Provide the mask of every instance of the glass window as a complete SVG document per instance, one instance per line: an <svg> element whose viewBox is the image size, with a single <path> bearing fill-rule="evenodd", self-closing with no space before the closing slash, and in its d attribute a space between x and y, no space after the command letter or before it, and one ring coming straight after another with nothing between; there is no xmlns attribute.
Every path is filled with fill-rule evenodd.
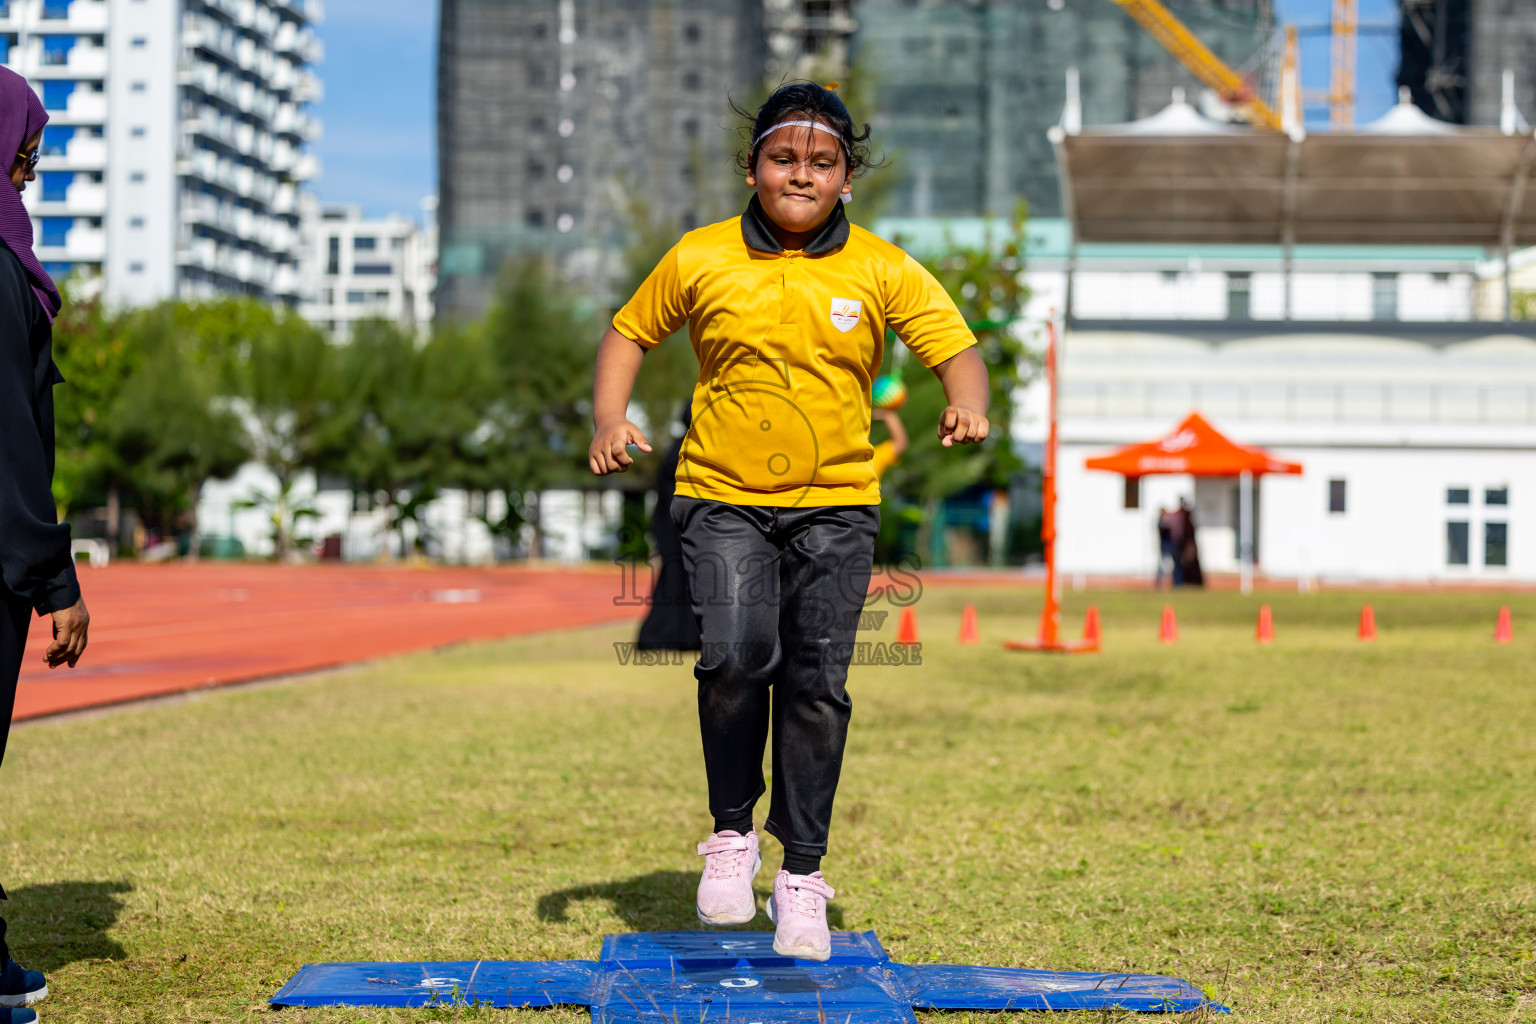
<svg viewBox="0 0 1536 1024"><path fill-rule="evenodd" d="M354 251L374 251L377 247L377 241L376 237L370 236L356 236L353 240L353 245Z"/></svg>
<svg viewBox="0 0 1536 1024"><path fill-rule="evenodd" d="M144 264L141 262L131 262L128 266L129 273L142 273L144 270Z"/></svg>
<svg viewBox="0 0 1536 1024"><path fill-rule="evenodd" d="M1251 275L1247 273L1228 273L1227 278L1228 308L1228 318L1236 320L1251 320Z"/></svg>
<svg viewBox="0 0 1536 1024"><path fill-rule="evenodd" d="M1448 488L1446 500L1448 504L1457 505L1465 505L1470 504L1470 488L1461 487L1463 488Z"/></svg>
<svg viewBox="0 0 1536 1024"><path fill-rule="evenodd" d="M74 179L74 172L49 171L40 173L42 197L43 201L64 201L67 197L67 192Z"/></svg>
<svg viewBox="0 0 1536 1024"><path fill-rule="evenodd" d="M1447 525L1447 564L1451 566L1466 566L1469 562L1469 524L1464 521L1449 521Z"/></svg>
<svg viewBox="0 0 1536 1024"><path fill-rule="evenodd" d="M1507 567L1507 523L1501 522L1485 522L1485 540L1484 567Z"/></svg>
<svg viewBox="0 0 1536 1024"><path fill-rule="evenodd" d="M328 239L328 245L327 274L336 275L340 272L339 268L340 236L331 235Z"/></svg>
<svg viewBox="0 0 1536 1024"><path fill-rule="evenodd" d="M43 64L47 66L55 66L67 64L69 53L75 44L77 38L72 35L48 35L42 37L43 43Z"/></svg>
<svg viewBox="0 0 1536 1024"><path fill-rule="evenodd" d="M43 9L42 18L47 19L68 19L71 0L43 0Z"/></svg>
<svg viewBox="0 0 1536 1024"><path fill-rule="evenodd" d="M144 217L136 216L130 218L128 223L130 228L142 228L144 225Z"/></svg>
<svg viewBox="0 0 1536 1024"><path fill-rule="evenodd" d="M1328 512L1333 513L1344 513L1346 509L1346 481L1342 479L1330 479L1329 485Z"/></svg>
<svg viewBox="0 0 1536 1024"><path fill-rule="evenodd" d="M53 279L57 282L66 278L73 272L74 264L69 262L47 261L42 264L45 271Z"/></svg>
<svg viewBox="0 0 1536 1024"><path fill-rule="evenodd" d="M537 228L543 227L545 219L543 210L530 208L525 211L525 221L528 226Z"/></svg>
<svg viewBox="0 0 1536 1024"><path fill-rule="evenodd" d="M16 39L15 33L0 34L0 63L8 63L10 59L10 48L15 45ZM0 3L0 17L8 17L8 11L5 4Z"/></svg>
<svg viewBox="0 0 1536 1024"><path fill-rule="evenodd" d="M40 245L49 246L66 246L69 232L73 225L73 219L68 217L40 217L41 229Z"/></svg>
<svg viewBox="0 0 1536 1024"><path fill-rule="evenodd" d="M1123 507L1128 510L1141 508L1141 477L1126 476L1124 482Z"/></svg>
<svg viewBox="0 0 1536 1024"><path fill-rule="evenodd" d="M1396 320L1398 316L1398 275L1391 273L1378 273L1373 275L1372 300L1372 319L1377 320Z"/></svg>
<svg viewBox="0 0 1536 1024"><path fill-rule="evenodd" d="M49 125L44 128L41 150L43 156L64 156L68 144L74 136L75 130L74 126L65 126Z"/></svg>
<svg viewBox="0 0 1536 1024"><path fill-rule="evenodd" d="M1508 486L1496 488L1489 488L1485 489L1485 494L1484 501L1486 505L1503 506L1508 506Z"/></svg>
<svg viewBox="0 0 1536 1024"><path fill-rule="evenodd" d="M75 88L77 83L73 81L63 80L51 80L42 82L44 107L49 110L60 110L67 107L69 99Z"/></svg>
<svg viewBox="0 0 1536 1024"><path fill-rule="evenodd" d="M348 291L346 296L348 304L362 304L368 302L368 294L364 291Z"/></svg>
<svg viewBox="0 0 1536 1024"><path fill-rule="evenodd" d="M382 264L353 264L353 275L364 276L384 276L393 273L392 264L384 263Z"/></svg>

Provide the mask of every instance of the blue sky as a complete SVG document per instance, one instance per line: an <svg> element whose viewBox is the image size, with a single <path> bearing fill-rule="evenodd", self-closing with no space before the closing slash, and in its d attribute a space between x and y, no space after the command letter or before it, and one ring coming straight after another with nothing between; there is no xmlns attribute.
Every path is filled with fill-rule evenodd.
<svg viewBox="0 0 1536 1024"><path fill-rule="evenodd" d="M326 93L317 110L325 129L317 148L324 170L315 187L324 202L359 202L370 216L397 213L417 217L421 198L435 191L434 76L437 4L428 0L325 0L326 16L318 30L327 50L320 70ZM1395 101L1396 37L1366 33L1359 38L1357 120L1366 121L1381 115ZM1327 36L1302 37L1302 70L1305 89L1326 89L1329 72L1329 42ZM1303 25L1325 25L1329 18L1332 0L1277 0L1277 18ZM1361 23L1396 23L1396 0L1359 0ZM1326 110L1309 110L1309 121L1326 122Z"/></svg>

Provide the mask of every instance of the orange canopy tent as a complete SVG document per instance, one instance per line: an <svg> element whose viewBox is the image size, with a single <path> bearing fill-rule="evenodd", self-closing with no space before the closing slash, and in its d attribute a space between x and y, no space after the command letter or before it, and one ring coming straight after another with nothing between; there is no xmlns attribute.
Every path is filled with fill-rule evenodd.
<svg viewBox="0 0 1536 1024"><path fill-rule="evenodd" d="M1252 478L1264 474L1301 474L1302 465L1277 459L1262 449L1237 444L1219 432L1197 412L1192 412L1168 435L1158 440L1129 446L1111 454L1085 460L1086 468L1113 472L1132 478L1156 474L1178 474L1212 477L1240 477L1240 518L1241 586L1244 593L1251 591L1253 560L1252 522L1253 518Z"/></svg>
<svg viewBox="0 0 1536 1024"><path fill-rule="evenodd" d="M1129 446L1111 454L1086 460L1086 468L1108 471L1131 477L1159 474L1183 474L1197 476L1240 476L1245 472L1256 476L1269 473L1298 474L1302 472L1301 464L1276 459L1262 449L1237 444L1222 434L1198 413L1191 413L1168 435L1158 440Z"/></svg>

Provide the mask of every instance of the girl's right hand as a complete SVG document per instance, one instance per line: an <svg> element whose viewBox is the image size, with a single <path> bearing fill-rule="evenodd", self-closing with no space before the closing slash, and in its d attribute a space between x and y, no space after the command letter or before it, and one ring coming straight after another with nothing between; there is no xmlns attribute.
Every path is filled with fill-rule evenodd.
<svg viewBox="0 0 1536 1024"><path fill-rule="evenodd" d="M647 453L652 452L652 447L640 429L632 422L625 420L609 425L598 426L589 451L589 464L594 474L601 476L614 472L626 472L634 460L625 449L631 443Z"/></svg>

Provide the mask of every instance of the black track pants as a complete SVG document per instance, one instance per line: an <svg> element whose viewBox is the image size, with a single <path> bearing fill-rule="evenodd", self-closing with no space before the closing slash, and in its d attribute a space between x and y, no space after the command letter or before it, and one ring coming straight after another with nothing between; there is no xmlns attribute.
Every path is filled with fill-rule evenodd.
<svg viewBox="0 0 1536 1024"><path fill-rule="evenodd" d="M31 608L0 590L0 761L3 761L14 705L18 680L31 614ZM0 970L7 964L9 953L5 940L6 928L4 920L0 918Z"/></svg>
<svg viewBox="0 0 1536 1024"><path fill-rule="evenodd" d="M765 828L793 853L824 856L852 706L845 685L859 618L870 583L874 540L881 522L878 505L789 508L738 505L678 496L670 509L680 533L694 611L700 622L702 650L695 671L711 815L722 821L746 817L765 790L763 759L771 722L773 790Z"/></svg>

